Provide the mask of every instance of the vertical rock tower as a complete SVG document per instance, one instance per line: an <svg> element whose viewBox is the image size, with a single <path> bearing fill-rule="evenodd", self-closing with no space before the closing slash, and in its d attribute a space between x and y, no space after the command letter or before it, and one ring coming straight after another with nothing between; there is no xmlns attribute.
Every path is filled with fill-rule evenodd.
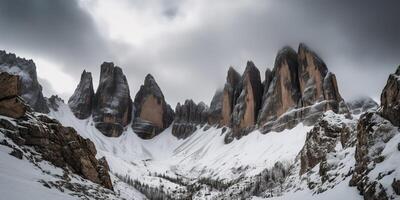
<svg viewBox="0 0 400 200"><path fill-rule="evenodd" d="M134 102L135 110L135 118L132 127L136 134L140 137L144 139L148 139L152 138L157 135L166 128L170 125L174 117L174 113L169 104L166 103L164 96L161 90L152 75L148 74L145 78L144 84L140 88L139 92L136 94Z"/></svg>
<svg viewBox="0 0 400 200"><path fill-rule="evenodd" d="M81 78L79 83L73 94L68 101L68 104L71 110L78 119L85 119L89 117L92 113L93 104L94 98L94 93L92 77L91 73L84 70L81 75Z"/></svg>

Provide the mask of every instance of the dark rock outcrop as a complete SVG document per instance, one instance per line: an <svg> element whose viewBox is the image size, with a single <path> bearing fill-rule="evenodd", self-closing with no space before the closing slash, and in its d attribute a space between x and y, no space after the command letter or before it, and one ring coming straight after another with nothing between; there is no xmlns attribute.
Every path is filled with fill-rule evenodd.
<svg viewBox="0 0 400 200"><path fill-rule="evenodd" d="M172 134L178 138L184 139L191 135L195 131L197 130L197 127L206 124L208 119L208 109L206 105L201 101L198 105L192 100L186 100L184 104L178 103L175 110L175 116L172 128Z"/></svg>
<svg viewBox="0 0 400 200"><path fill-rule="evenodd" d="M261 83L260 72L256 67L253 62L249 61L243 74L240 81L238 89L240 95L239 96L233 109L231 117L231 125L233 133L233 136L238 138L244 135L253 130L255 125L257 121L258 112L261 106L261 101L263 92L263 88Z"/></svg>
<svg viewBox="0 0 400 200"><path fill-rule="evenodd" d="M21 83L21 89L19 94L25 101L28 104L37 112L47 113L51 110L47 107L46 101L42 93L42 88L38 81L35 63L31 60L27 60L23 58L17 57L15 54L7 53L4 51L0 51L0 72L8 72L9 74L18 75Z"/></svg>
<svg viewBox="0 0 400 200"><path fill-rule="evenodd" d="M100 80L99 85L96 92L93 104L93 111L92 113L96 128L104 134L104 135L112 137L116 137L122 134L124 127L131 122L132 108L132 102L129 89L128 83L126 78L122 71L122 69L116 66L112 63L104 62L101 66Z"/></svg>
<svg viewBox="0 0 400 200"><path fill-rule="evenodd" d="M48 107L55 111L58 111L59 107L60 104L65 102L64 101L64 100L57 95L52 95L51 97L47 99L47 103Z"/></svg>
<svg viewBox="0 0 400 200"><path fill-rule="evenodd" d="M92 113L93 103L94 97L94 93L92 77L91 73L84 70L81 75L81 78L79 83L73 94L68 101L68 104L71 110L78 119L85 119L89 117Z"/></svg>
<svg viewBox="0 0 400 200"><path fill-rule="evenodd" d="M45 115L32 113L28 105L21 100L22 103L18 103L18 107L22 107L23 112L18 112L18 116L13 116L8 113L15 113L15 108L11 106L2 107L1 110L6 112L0 112L0 115L4 115L16 119L0 119L0 127L4 135L12 139L14 143L21 145L32 146L37 152L41 154L43 159L48 161L56 166L72 170L72 172L77 174L96 183L100 184L109 189L113 189L110 177L107 171L98 169L107 169L104 162L100 162L95 158L96 152L95 146L89 139L85 139L77 134L73 128L62 126L57 120L50 118ZM15 83L16 78L10 77L7 79L0 78L0 80L0 85L4 85L11 84L10 87ZM10 93L5 95L0 90L1 96L13 97L3 100L6 101L21 98ZM6 76L3 72L0 77ZM6 80L5 82L1 82L2 80ZM6 81L8 80L15 80L13 81ZM10 111L4 111L8 109Z"/></svg>
<svg viewBox="0 0 400 200"><path fill-rule="evenodd" d="M285 47L278 52L275 62L274 68L272 72L267 71L264 86L268 91L264 91L262 108L258 116L258 124L264 133L271 131L281 131L288 128L292 128L300 122L311 125L315 123L322 115L326 110L331 110L337 113L348 113L347 107L340 95L338 89L335 75L329 72L325 64L316 54L303 44L300 44L297 54L291 47Z"/></svg>
<svg viewBox="0 0 400 200"><path fill-rule="evenodd" d="M372 98L368 97L360 97L346 102L350 112L353 114L357 115L368 111L376 111L379 106Z"/></svg>
<svg viewBox="0 0 400 200"><path fill-rule="evenodd" d="M144 139L150 139L157 135L171 124L174 118L174 113L169 104L166 103L164 96L161 90L152 75L148 74L145 78L144 84L143 84L138 92L135 97L134 103L135 111L135 118L132 127L135 133L140 137Z"/></svg>
<svg viewBox="0 0 400 200"><path fill-rule="evenodd" d="M381 95L381 106L382 110L381 112L383 117L384 117L390 121L396 126L400 126L400 66L399 66L394 74L391 74L388 79L386 86L385 86Z"/></svg>

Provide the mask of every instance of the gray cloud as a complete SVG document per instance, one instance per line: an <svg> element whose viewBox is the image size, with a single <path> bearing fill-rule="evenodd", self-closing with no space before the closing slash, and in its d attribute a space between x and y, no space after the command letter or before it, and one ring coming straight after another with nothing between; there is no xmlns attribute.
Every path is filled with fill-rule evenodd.
<svg viewBox="0 0 400 200"><path fill-rule="evenodd" d="M342 95L347 99L360 95L366 95L378 98L388 76L400 62L400 14L397 10L400 6L399 1L391 0L383 2L375 1L313 1L309 0L295 1L245 1L231 5L228 0L222 7L213 1L198 1L206 7L199 15L198 25L185 29L175 30L172 24L166 33L147 41L146 45L132 45L121 40L109 39L99 25L95 23L97 16L90 14L75 1L56 1L52 0L26 1L0 1L0 43L7 49L22 49L63 64L65 72L77 77L85 65L98 78L98 67L102 61L109 60L121 66L129 79L132 94L135 94L147 73L153 73L168 100L174 106L176 102L188 98L209 103L215 90L223 85L228 67L233 64L241 73L247 60L253 60L263 74L267 67L271 68L277 51L286 44L296 48L299 42L305 42L321 56L328 66L337 76ZM195 6L183 1L151 0L153 1L133 1L130 5L133 11L136 8L144 9L156 5L160 7L160 15L154 15L155 20L166 20L171 24L193 12Z"/></svg>

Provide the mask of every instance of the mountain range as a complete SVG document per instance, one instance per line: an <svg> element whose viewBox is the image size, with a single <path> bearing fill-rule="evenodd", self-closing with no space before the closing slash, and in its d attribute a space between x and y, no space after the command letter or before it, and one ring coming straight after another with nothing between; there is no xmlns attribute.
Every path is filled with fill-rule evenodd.
<svg viewBox="0 0 400 200"><path fill-rule="evenodd" d="M0 50L0 154L0 190L5 199L333 199L360 199L371 200L400 199L400 136L398 127L400 123L400 66L390 75L381 95L380 104L368 97L347 101L342 98L335 75L312 49L301 42L296 50L287 46L277 52L273 69L266 69L263 81L259 70L252 61L248 61L242 75L230 66L223 90L217 90L209 104L188 99L177 104L174 109L166 101L162 90L151 73L146 76L136 95L132 99L128 82L123 70L112 62L103 62L100 67L100 79L96 91L93 82L92 73L84 70L72 96L66 101L57 96L44 97L37 75L34 62Z"/></svg>

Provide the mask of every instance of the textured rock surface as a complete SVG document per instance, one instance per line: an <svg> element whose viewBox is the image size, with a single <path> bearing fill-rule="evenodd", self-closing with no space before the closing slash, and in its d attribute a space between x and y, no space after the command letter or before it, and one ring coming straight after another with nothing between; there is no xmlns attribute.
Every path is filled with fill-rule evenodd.
<svg viewBox="0 0 400 200"><path fill-rule="evenodd" d="M100 82L96 92L93 104L93 119L95 123L96 128L100 130L104 135L112 137L116 137L122 134L124 127L131 122L132 108L132 101L130 95L129 87L125 76L122 71L122 69L116 66L112 63L105 62L101 65Z"/></svg>
<svg viewBox="0 0 400 200"><path fill-rule="evenodd" d="M227 76L225 85L223 91L217 91L214 96L211 102L209 112L209 118L208 120L210 124L215 124L223 126L229 126L231 121L231 116L233 109L238 97L239 97L239 93L238 89L241 77L239 73L230 66Z"/></svg>
<svg viewBox="0 0 400 200"><path fill-rule="evenodd" d="M18 96L20 92L21 89L19 77L15 75L12 75L6 72L2 72L1 74L0 72L0 115L3 115L9 117L15 118L19 118L25 115L27 108L23 100Z"/></svg>
<svg viewBox="0 0 400 200"><path fill-rule="evenodd" d="M135 97L134 103L135 109L135 118L132 127L136 134L140 137L144 139L148 139L152 138L158 134L166 128L171 124L174 118L174 113L169 104L166 103L164 96L161 90L152 75L148 74L145 78L144 84L143 84L138 92Z"/></svg>
<svg viewBox="0 0 400 200"><path fill-rule="evenodd" d="M339 142L343 148L354 146L355 140L355 124L349 123L345 123L345 119L342 115L338 115L332 112L327 112L324 116L314 127L311 131L307 133L306 141L304 146L300 152L300 175L306 172L311 169L319 163L325 160L328 153L333 151Z"/></svg>
<svg viewBox="0 0 400 200"><path fill-rule="evenodd" d="M368 111L376 111L379 106L372 98L368 97L359 97L359 98L351 100L346 102L350 112L353 114L357 115Z"/></svg>
<svg viewBox="0 0 400 200"><path fill-rule="evenodd" d="M274 68L272 72L267 71L264 86L268 91L264 91L262 108L258 116L258 123L264 133L271 131L271 130L278 131L293 127L300 122L311 125L315 123L322 115L326 110L331 110L337 113L348 113L347 107L339 93L335 75L329 72L325 64L316 54L303 44L299 44L298 54L291 47L285 47L278 52L275 62Z"/></svg>
<svg viewBox="0 0 400 200"><path fill-rule="evenodd" d="M54 111L58 111L60 103L64 103L64 100L57 95L52 95L51 97L47 99L47 103L48 107L54 110Z"/></svg>
<svg viewBox="0 0 400 200"><path fill-rule="evenodd" d="M263 88L261 82L260 75L259 71L253 63L254 62L249 61L243 74L239 85L238 90L240 93L232 112L231 126L233 131L233 136L240 137L244 135L253 130L255 125L257 121L258 112L261 106L261 101L263 92Z"/></svg>
<svg viewBox="0 0 400 200"><path fill-rule="evenodd" d="M355 159L356 160L354 172L349 186L356 186L365 199L377 200L378 199L389 199L388 196L390 196L384 188L379 180L373 180L368 176L369 172L375 168L377 164L382 162L385 158L381 155L387 143L394 135L398 133L397 128L393 127L392 124L375 113L369 112L362 115L357 126L357 141Z"/></svg>
<svg viewBox="0 0 400 200"><path fill-rule="evenodd" d="M107 170L100 170L106 167L103 161L99 163L95 157L96 151L94 145L89 139L85 139L78 135L76 131L72 128L62 126L59 122L44 115L32 113L29 105L25 104L19 96L13 97L0 100L0 105L5 101L17 101L18 108L17 117L8 113L15 113L16 108L14 104L4 107L0 106L0 115L16 118L10 122L9 119L0 118L0 127L5 135L13 140L16 144L21 145L33 146L37 152L41 154L43 159L48 161L56 166L70 169L77 174L96 183L100 184L109 189L112 189L112 183ZM7 80L4 82L0 82L0 85L11 84ZM0 81L5 79L0 79Z"/></svg>
<svg viewBox="0 0 400 200"><path fill-rule="evenodd" d="M381 95L381 99L382 115L387 119L397 126L400 126L400 66L399 66L395 73L390 75L386 85Z"/></svg>
<svg viewBox="0 0 400 200"><path fill-rule="evenodd" d="M93 103L94 97L94 93L92 77L91 73L84 70L82 73L80 81L78 85L73 94L68 101L68 104L75 116L80 119L85 119L89 117L92 113Z"/></svg>
<svg viewBox="0 0 400 200"><path fill-rule="evenodd" d="M7 72L14 75L18 75L21 82L21 86L20 95L25 101L28 104L37 112L48 113L49 109L47 106L46 101L42 93L42 88L37 79L36 67L33 61L24 59L16 56L15 54L7 53L4 51L0 51L0 72Z"/></svg>
<svg viewBox="0 0 400 200"><path fill-rule="evenodd" d="M172 134L178 138L182 138L184 139L189 136L195 131L196 131L198 126L206 124L208 119L208 109L206 105L201 101L198 105L192 100L186 100L184 104L178 103L175 110L175 116L172 128Z"/></svg>

